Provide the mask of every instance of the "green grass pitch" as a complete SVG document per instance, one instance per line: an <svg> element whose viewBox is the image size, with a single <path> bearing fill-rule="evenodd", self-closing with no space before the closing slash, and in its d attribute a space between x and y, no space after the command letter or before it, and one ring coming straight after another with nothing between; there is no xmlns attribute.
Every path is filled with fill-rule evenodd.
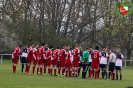
<svg viewBox="0 0 133 88"><path fill-rule="evenodd" d="M133 68L131 67L129 67L125 69L123 67L123 79L122 81L118 80L119 81L113 80L115 81L110 80L108 81L101 79L96 80L92 79L93 80L87 79L81 79L81 77L79 78L61 77L57 77L46 75L48 76L40 75L35 75L33 74L29 75L25 75L25 74L20 72L21 65L17 65L17 73L15 74L12 73L12 66L11 61L7 61L2 64L0 64L0 88L126 88L128 86L133 86Z"/></svg>

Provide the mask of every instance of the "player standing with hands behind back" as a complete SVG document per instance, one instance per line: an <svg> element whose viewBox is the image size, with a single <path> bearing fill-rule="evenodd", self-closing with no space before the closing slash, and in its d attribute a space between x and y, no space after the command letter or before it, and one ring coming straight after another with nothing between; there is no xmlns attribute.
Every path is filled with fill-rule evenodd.
<svg viewBox="0 0 133 88"><path fill-rule="evenodd" d="M20 53L20 49L22 46L21 44L19 47L15 47L13 52L12 53L12 60L13 66L12 64L13 73L17 72L16 71L16 66L18 62L19 58L18 54Z"/></svg>
<svg viewBox="0 0 133 88"><path fill-rule="evenodd" d="M116 57L115 70L116 68L116 80L118 80L118 70L120 74L120 80L122 80L122 61L124 57L120 52L120 49L117 49L116 52L117 52Z"/></svg>
<svg viewBox="0 0 133 88"><path fill-rule="evenodd" d="M92 77L92 72L94 69L94 76L95 80L97 80L97 76L98 72L99 62L100 52L98 51L99 49L98 45L97 47L96 45L95 50L93 50L91 55L92 59L92 61L90 73L90 80Z"/></svg>

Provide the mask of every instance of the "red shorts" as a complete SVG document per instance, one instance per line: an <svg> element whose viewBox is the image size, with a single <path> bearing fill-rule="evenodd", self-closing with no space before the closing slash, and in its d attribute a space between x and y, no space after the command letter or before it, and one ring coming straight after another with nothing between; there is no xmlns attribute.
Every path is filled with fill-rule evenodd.
<svg viewBox="0 0 133 88"><path fill-rule="evenodd" d="M52 65L57 66L58 62L58 61L59 60L55 59L53 60L52 61Z"/></svg>
<svg viewBox="0 0 133 88"><path fill-rule="evenodd" d="M19 57L15 57L12 59L12 63L17 64L19 59Z"/></svg>
<svg viewBox="0 0 133 88"><path fill-rule="evenodd" d="M91 64L91 68L94 69L94 68L97 69L99 68L99 62L92 62Z"/></svg>
<svg viewBox="0 0 133 88"><path fill-rule="evenodd" d="M66 61L66 68L71 68L72 67L72 63L68 61Z"/></svg>
<svg viewBox="0 0 133 88"><path fill-rule="evenodd" d="M38 65L43 65L44 61L44 59L40 59L39 61L38 59Z"/></svg>
<svg viewBox="0 0 133 88"><path fill-rule="evenodd" d="M33 62L32 61L32 58L27 58L26 62L29 63Z"/></svg>
<svg viewBox="0 0 133 88"><path fill-rule="evenodd" d="M36 65L38 61L37 59L33 59L33 64Z"/></svg>
<svg viewBox="0 0 133 88"><path fill-rule="evenodd" d="M74 59L73 62L73 67L78 67L79 65L79 59Z"/></svg>
<svg viewBox="0 0 133 88"><path fill-rule="evenodd" d="M59 66L60 67L65 67L65 61L60 61Z"/></svg>
<svg viewBox="0 0 133 88"><path fill-rule="evenodd" d="M51 58L50 58L46 60L46 65L44 66L51 66Z"/></svg>

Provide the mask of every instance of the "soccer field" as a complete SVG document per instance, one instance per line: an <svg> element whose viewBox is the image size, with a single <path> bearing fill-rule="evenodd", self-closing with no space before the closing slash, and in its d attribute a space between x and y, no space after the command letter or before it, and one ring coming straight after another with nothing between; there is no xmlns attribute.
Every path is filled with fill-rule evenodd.
<svg viewBox="0 0 133 88"><path fill-rule="evenodd" d="M78 78L62 77L57 77L46 75L48 76L40 75L33 75L35 74L27 75L23 74L25 73L20 73L20 71L21 65L18 65L17 68L17 73L15 74L12 73L12 67L11 60L10 62L2 64L0 64L0 88L126 88L128 86L132 86L133 84L133 68L131 67L129 67L125 69L123 69L123 79L121 82L120 80L116 81L117 80L113 81L111 80L107 81L102 79L95 80L85 79Z"/></svg>

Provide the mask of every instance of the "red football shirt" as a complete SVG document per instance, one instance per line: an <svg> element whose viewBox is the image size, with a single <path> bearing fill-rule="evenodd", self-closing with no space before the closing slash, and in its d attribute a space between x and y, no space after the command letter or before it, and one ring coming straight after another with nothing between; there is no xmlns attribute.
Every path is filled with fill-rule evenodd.
<svg viewBox="0 0 133 88"><path fill-rule="evenodd" d="M67 55L66 50L62 49L59 51L59 55L60 61L65 61L66 53Z"/></svg>
<svg viewBox="0 0 133 88"><path fill-rule="evenodd" d="M28 59L32 59L33 57L33 48L31 47L28 48L28 53L27 57Z"/></svg>
<svg viewBox="0 0 133 88"><path fill-rule="evenodd" d="M40 54L38 54L40 59L44 59L45 58L44 55L45 57L44 48L42 46L38 49L38 53Z"/></svg>
<svg viewBox="0 0 133 88"><path fill-rule="evenodd" d="M12 54L12 58L17 57L20 52L20 48L19 47L15 47L13 53Z"/></svg>
<svg viewBox="0 0 133 88"><path fill-rule="evenodd" d="M101 53L97 50L93 50L91 54L92 62L99 62L100 54Z"/></svg>
<svg viewBox="0 0 133 88"><path fill-rule="evenodd" d="M80 50L77 48L76 47L73 51L73 59L79 59L80 54Z"/></svg>
<svg viewBox="0 0 133 88"><path fill-rule="evenodd" d="M53 60L56 59L58 59L59 53L59 49L55 49L57 50L54 50L52 56Z"/></svg>
<svg viewBox="0 0 133 88"><path fill-rule="evenodd" d="M52 54L52 51L50 49L46 51L46 59L47 59L51 58Z"/></svg>

